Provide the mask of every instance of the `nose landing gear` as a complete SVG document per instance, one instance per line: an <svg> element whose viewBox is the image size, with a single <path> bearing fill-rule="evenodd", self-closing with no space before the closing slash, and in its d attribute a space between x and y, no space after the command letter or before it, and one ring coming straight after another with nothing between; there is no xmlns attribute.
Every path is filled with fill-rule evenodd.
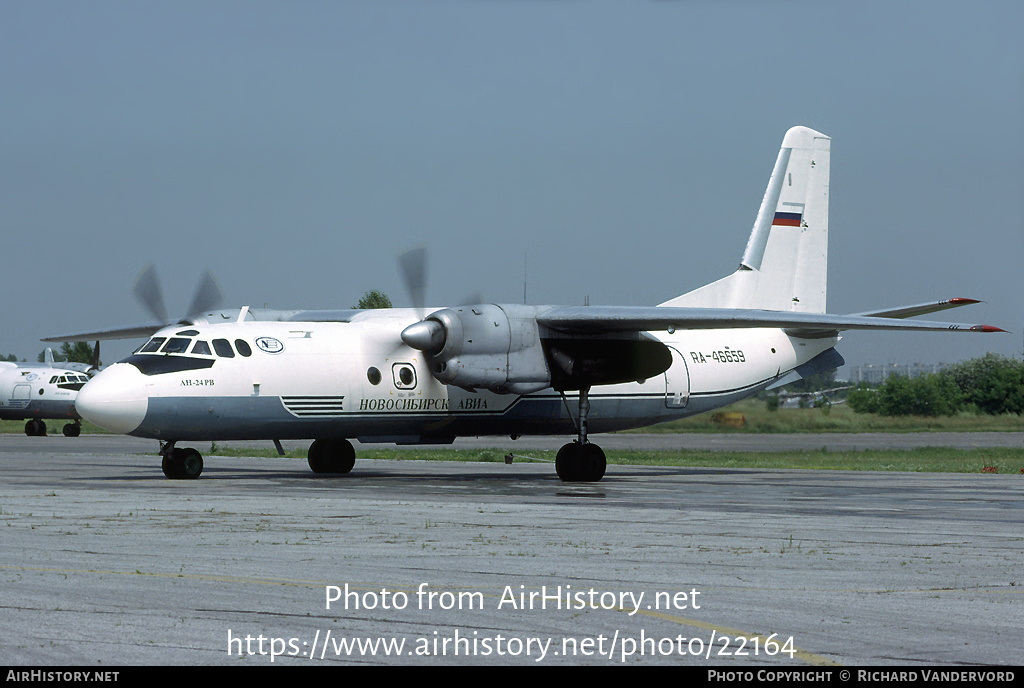
<svg viewBox="0 0 1024 688"><path fill-rule="evenodd" d="M161 444L162 469L166 477L172 479L196 479L201 475L203 468L203 460L201 454L193 448L174 448L174 441Z"/></svg>

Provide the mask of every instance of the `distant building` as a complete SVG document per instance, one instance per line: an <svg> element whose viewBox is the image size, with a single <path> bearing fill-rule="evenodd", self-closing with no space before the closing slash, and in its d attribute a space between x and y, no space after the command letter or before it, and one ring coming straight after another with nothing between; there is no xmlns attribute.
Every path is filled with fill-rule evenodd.
<svg viewBox="0 0 1024 688"><path fill-rule="evenodd" d="M950 366L945 363L926 364L918 363L909 364L887 364L883 365L869 364L854 366L849 369L848 379L851 384L857 384L863 382L873 384L883 383L889 376L897 375L909 378L914 378L922 375L937 373Z"/></svg>

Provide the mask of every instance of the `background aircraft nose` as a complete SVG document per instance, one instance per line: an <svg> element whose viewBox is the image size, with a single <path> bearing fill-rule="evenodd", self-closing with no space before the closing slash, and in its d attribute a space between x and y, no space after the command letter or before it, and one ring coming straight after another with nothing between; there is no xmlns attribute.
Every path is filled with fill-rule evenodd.
<svg viewBox="0 0 1024 688"><path fill-rule="evenodd" d="M112 432L127 434L136 429L145 417L148 407L148 400L145 387L145 377L134 365L119 363L101 372L86 384L78 394L75 402L78 413L89 422Z"/></svg>

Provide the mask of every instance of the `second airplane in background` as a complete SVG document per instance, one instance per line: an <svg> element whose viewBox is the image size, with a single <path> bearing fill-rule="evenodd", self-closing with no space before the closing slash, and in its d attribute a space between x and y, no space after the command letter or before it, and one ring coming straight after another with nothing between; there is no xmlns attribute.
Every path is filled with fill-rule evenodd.
<svg viewBox="0 0 1024 688"><path fill-rule="evenodd" d="M78 392L89 379L88 373L95 372L97 363L91 364L55 361L52 350L47 347L43 363L36 364L0 362L0 420L26 420L25 433L30 436L43 436L47 434L46 420L53 419L69 421L63 426L63 435L76 438L81 432L81 418L76 410L75 403ZM97 344L95 358L99 350Z"/></svg>

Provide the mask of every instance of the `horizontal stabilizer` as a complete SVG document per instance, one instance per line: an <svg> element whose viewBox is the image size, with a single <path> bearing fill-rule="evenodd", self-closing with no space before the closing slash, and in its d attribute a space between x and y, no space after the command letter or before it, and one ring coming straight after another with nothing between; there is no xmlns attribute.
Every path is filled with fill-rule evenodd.
<svg viewBox="0 0 1024 688"><path fill-rule="evenodd" d="M981 302L977 300L966 298L954 298L946 300L883 310L858 313L853 315L861 316L893 318L899 319L932 313Z"/></svg>
<svg viewBox="0 0 1024 688"><path fill-rule="evenodd" d="M819 373L837 369L845 364L845 359L834 348L830 348L809 361L797 367L769 386L769 390L778 388Z"/></svg>

